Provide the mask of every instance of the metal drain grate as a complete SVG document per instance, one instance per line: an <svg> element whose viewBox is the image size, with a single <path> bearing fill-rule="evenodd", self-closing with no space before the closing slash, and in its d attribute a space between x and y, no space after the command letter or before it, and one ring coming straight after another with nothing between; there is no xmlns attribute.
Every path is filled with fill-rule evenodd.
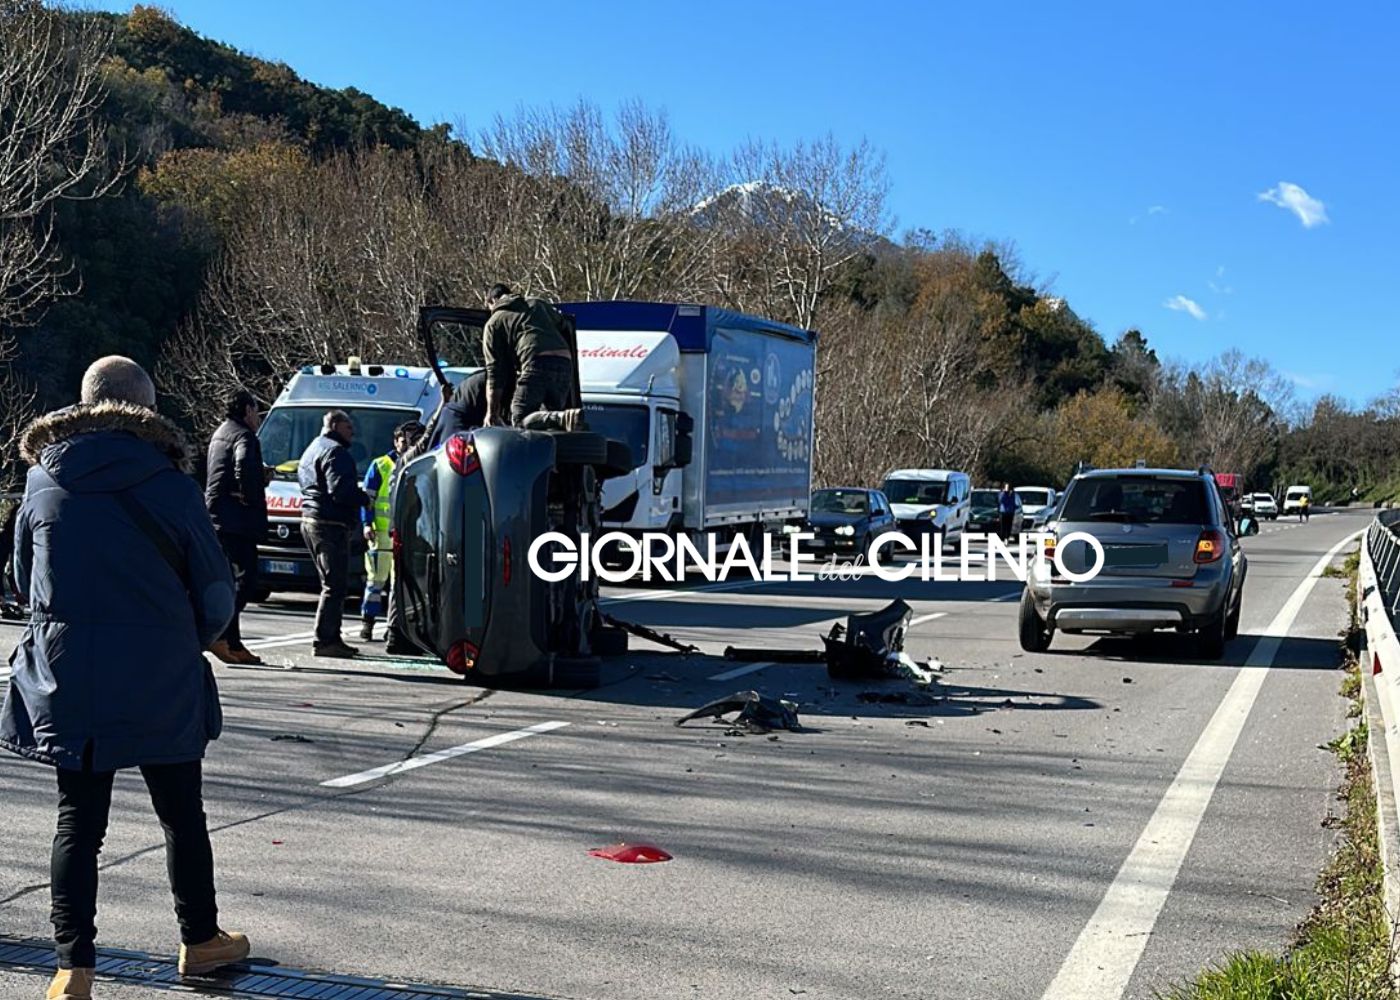
<svg viewBox="0 0 1400 1000"><path fill-rule="evenodd" d="M299 1000L542 1000L546 998L462 988L415 985L305 972L272 966L237 965L209 977L181 979L174 960L136 952L105 949L99 952L97 971L99 976L158 989L236 998L295 998ZM52 944L17 940L0 936L0 966L51 973L55 966Z"/></svg>

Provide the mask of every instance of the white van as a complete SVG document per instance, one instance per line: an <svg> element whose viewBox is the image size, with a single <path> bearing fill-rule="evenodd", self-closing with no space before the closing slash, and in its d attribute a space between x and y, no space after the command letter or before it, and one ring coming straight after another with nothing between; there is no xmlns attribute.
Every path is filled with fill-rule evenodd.
<svg viewBox="0 0 1400 1000"><path fill-rule="evenodd" d="M1294 485L1288 487L1284 495L1283 510L1284 515L1301 512L1303 498L1307 497L1311 507L1313 491L1311 487L1306 485Z"/></svg>
<svg viewBox="0 0 1400 1000"><path fill-rule="evenodd" d="M881 488L889 501L900 531L914 539L928 532L941 535L945 546L954 543L966 530L970 513L971 480L967 474L959 471L930 469L906 469L891 471L886 475Z"/></svg>

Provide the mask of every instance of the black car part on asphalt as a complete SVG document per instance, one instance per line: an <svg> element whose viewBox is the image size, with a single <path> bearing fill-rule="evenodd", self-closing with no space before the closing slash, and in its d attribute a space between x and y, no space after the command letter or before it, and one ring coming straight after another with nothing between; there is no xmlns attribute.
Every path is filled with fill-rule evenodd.
<svg viewBox="0 0 1400 1000"><path fill-rule="evenodd" d="M732 713L737 713L731 725L751 733L763 734L778 729L801 732L802 728L797 712L799 707L796 703L763 695L755 690L738 692L711 702L689 713L676 721L675 725L679 727L690 721L698 719L720 719Z"/></svg>
<svg viewBox="0 0 1400 1000"><path fill-rule="evenodd" d="M918 667L904 655L904 641L912 609L902 600L897 599L883 608L870 613L848 615L846 625L834 624L827 635L822 636L823 651L731 646L725 649L725 659L745 662L764 661L792 663L821 662L826 664L829 677L836 679L874 679L904 675L926 684L925 676L932 670Z"/></svg>

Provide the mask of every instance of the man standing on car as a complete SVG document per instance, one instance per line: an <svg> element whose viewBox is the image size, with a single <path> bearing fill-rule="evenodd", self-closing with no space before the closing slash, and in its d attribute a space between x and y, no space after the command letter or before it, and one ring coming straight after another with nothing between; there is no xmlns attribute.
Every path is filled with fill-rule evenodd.
<svg viewBox="0 0 1400 1000"><path fill-rule="evenodd" d="M575 363L555 307L540 299L528 299L513 292L507 284L497 283L486 293L486 306L492 311L483 330L483 353L487 393L487 424L492 426L511 425L533 429L579 430L583 427L582 410L570 407L573 398Z"/></svg>
<svg viewBox="0 0 1400 1000"><path fill-rule="evenodd" d="M371 641L376 620L385 607L386 595L390 592L392 563L391 522L391 498L396 469L403 454L415 444L425 429L418 420L410 420L398 425L393 434L393 446L389 452L371 461L364 483L364 489L373 502L373 506L361 509L362 528L367 546L365 557L366 583L362 606L361 639Z"/></svg>
<svg viewBox="0 0 1400 1000"><path fill-rule="evenodd" d="M167 870L181 936L178 970L183 975L205 973L249 955L248 939L219 929L213 857L202 797L202 757L223 726L216 685L202 651L223 632L234 611L234 581L197 486L187 474L191 456L181 430L156 412L155 388L144 370L128 358L113 356L97 360L83 375L80 404L40 417L23 432L19 450L30 467L16 529L16 578L34 613L12 657L13 674L0 714L0 747L56 769L58 804L49 883L57 962L47 997L90 1000L97 957L95 946L100 851L108 824L115 771L139 767L164 833Z"/></svg>
<svg viewBox="0 0 1400 1000"><path fill-rule="evenodd" d="M355 465L349 449L354 436L354 426L346 412L332 409L323 418L323 433L308 446L298 464L298 480L302 495L301 531L320 578L321 592L316 615L313 654L319 657L353 657L357 651L342 638L343 613L348 591L351 528L360 522L360 511L371 502L358 483Z"/></svg>
<svg viewBox="0 0 1400 1000"><path fill-rule="evenodd" d="M1009 483L1005 483L998 497L998 509L1000 517L1000 525L999 534L1004 540L1008 540L1012 537L1015 524L1017 509L1017 497Z"/></svg>
<svg viewBox="0 0 1400 1000"><path fill-rule="evenodd" d="M268 524L265 488L270 478L270 470L264 466L257 431L261 421L255 397L247 390L240 388L231 395L225 414L226 418L211 438L207 451L206 504L221 545L229 560L237 587L235 613L225 632L209 649L222 662L234 664L260 664L262 660L243 645L239 618L259 583L257 546L267 532Z"/></svg>

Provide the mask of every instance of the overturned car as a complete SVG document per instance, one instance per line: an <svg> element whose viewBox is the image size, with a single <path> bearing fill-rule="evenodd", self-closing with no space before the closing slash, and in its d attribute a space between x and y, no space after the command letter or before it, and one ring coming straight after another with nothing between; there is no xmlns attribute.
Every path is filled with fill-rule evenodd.
<svg viewBox="0 0 1400 1000"><path fill-rule="evenodd" d="M554 583L538 578L528 568L528 552L537 538L554 531L573 541L598 530L600 482L632 469L627 445L591 432L528 431L494 426L449 436L442 446L408 463L399 473L393 504L395 600L400 602L404 632L413 643L442 659L452 670L483 685L589 687L599 683L600 655L625 651L625 634L606 625L597 613L598 582L570 572ZM431 307L420 315L420 335L435 367L449 329L471 351L473 327L478 345L485 312ZM541 566L551 562L548 547L538 555Z"/></svg>

